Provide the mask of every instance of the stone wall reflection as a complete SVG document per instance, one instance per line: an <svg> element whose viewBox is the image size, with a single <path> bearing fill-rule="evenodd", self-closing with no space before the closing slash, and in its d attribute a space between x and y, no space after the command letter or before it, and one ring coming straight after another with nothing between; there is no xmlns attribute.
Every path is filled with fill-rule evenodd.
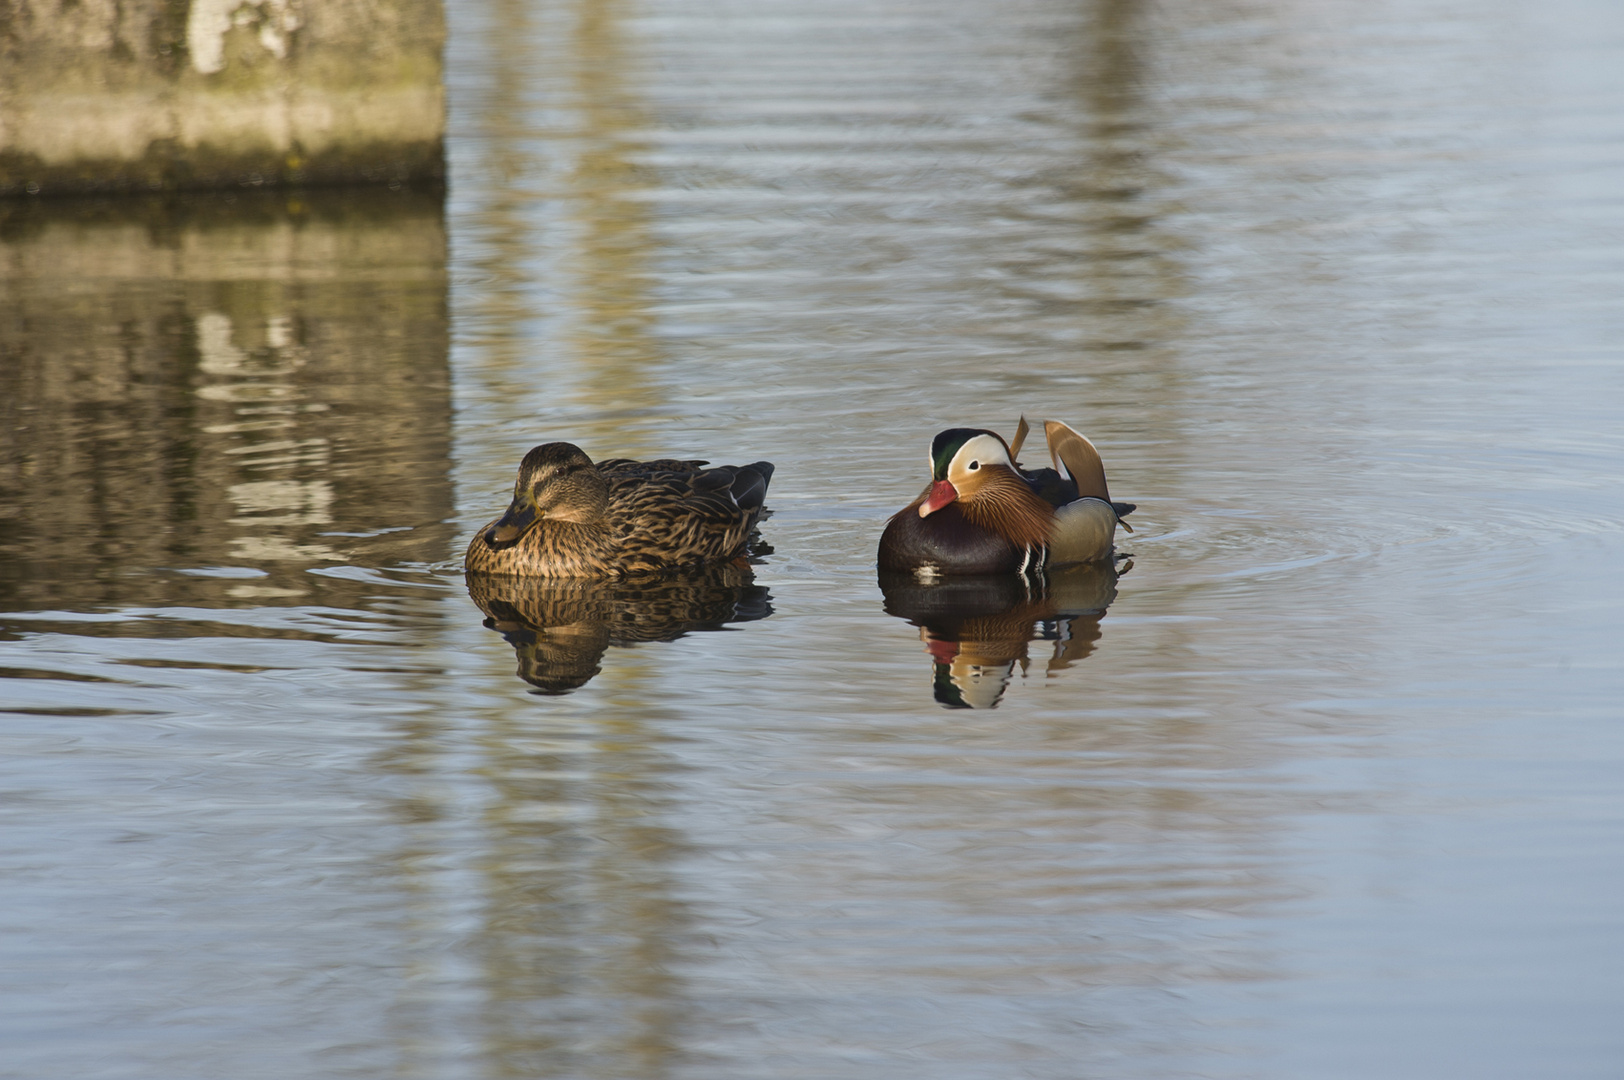
<svg viewBox="0 0 1624 1080"><path fill-rule="evenodd" d="M445 232L437 197L368 191L116 200L22 201L0 208L0 553L0 602L14 609L102 604L287 602L312 590L310 569L364 558L372 565L444 558L451 510Z"/></svg>

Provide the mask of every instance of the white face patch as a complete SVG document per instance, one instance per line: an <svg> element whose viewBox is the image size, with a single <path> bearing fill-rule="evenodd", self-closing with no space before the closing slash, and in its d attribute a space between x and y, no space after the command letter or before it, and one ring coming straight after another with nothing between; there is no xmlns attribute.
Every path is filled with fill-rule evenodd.
<svg viewBox="0 0 1624 1080"><path fill-rule="evenodd" d="M1006 449L1001 440L991 435L977 435L966 441L957 452L949 465L948 477L972 475L988 465L1012 465Z"/></svg>

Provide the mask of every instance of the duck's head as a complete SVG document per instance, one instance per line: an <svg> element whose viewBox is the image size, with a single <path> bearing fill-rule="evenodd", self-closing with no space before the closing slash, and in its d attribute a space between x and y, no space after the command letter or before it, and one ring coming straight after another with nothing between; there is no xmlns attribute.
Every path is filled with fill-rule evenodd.
<svg viewBox="0 0 1624 1080"><path fill-rule="evenodd" d="M960 499L970 501L989 484L1001 478L1016 479L1017 475L1007 444L994 432L982 429L954 428L939 433L933 441L931 450L932 484L919 508L919 517L925 517Z"/></svg>
<svg viewBox="0 0 1624 1080"><path fill-rule="evenodd" d="M521 462L511 504L501 518L484 533L487 543L504 545L514 543L543 518L584 523L600 519L608 505L608 484L589 457L575 445L562 441L534 447Z"/></svg>

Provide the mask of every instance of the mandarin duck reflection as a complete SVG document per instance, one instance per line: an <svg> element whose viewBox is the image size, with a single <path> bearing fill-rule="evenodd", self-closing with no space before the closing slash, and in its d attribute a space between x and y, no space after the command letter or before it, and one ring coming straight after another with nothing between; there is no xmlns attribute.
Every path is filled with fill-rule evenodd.
<svg viewBox="0 0 1624 1080"><path fill-rule="evenodd" d="M914 624L932 659L934 699L945 706L957 708L988 708L997 706L1018 667L1024 675L1030 667L1030 642L1051 641L1053 649L1044 666L1045 677L1052 677L1091 654L1101 636L1100 622L1115 596L1119 572L1111 561L1101 560L1030 577L1011 574L951 577L929 582L909 573L880 573L886 612Z"/></svg>
<svg viewBox="0 0 1624 1080"><path fill-rule="evenodd" d="M953 428L937 434L931 448L932 481L923 493L889 520L878 545L881 571L903 571L927 580L941 575L1028 574L1052 566L1108 560L1112 554L1116 525L1132 530L1122 519L1136 506L1110 500L1101 458L1090 441L1060 421L1047 421L1044 426L1053 468L1023 470L1016 459L1029 427L1022 417L1013 447L989 429Z"/></svg>
<svg viewBox="0 0 1624 1080"><path fill-rule="evenodd" d="M763 512L764 498L775 467L769 462L709 468L704 460L648 460L610 459L595 463L573 443L555 442L532 448L520 465L513 500L505 513L475 534L464 557L467 572L545 578L617 578L713 564L745 556L748 540Z"/></svg>
<svg viewBox="0 0 1624 1080"><path fill-rule="evenodd" d="M483 625L500 633L516 652L519 677L548 694L562 694L585 685L598 674L607 648L676 640L689 632L724 629L726 624L764 619L773 613L769 590L755 584L750 566L730 561L695 571L658 577L641 576L611 581L524 578L470 573L465 577L470 597L487 617Z"/></svg>

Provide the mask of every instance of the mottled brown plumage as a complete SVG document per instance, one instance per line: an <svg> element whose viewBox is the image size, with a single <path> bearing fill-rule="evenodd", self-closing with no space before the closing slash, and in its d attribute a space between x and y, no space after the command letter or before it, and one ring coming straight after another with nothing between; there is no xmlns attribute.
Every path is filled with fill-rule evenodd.
<svg viewBox="0 0 1624 1080"><path fill-rule="evenodd" d="M740 556L760 516L773 467L769 462L708 468L706 461L666 459L647 461L609 459L595 464L575 445L559 442L532 448L521 464L512 503L504 514L475 534L467 550L464 567L471 572L555 578L610 578L704 565Z"/></svg>

